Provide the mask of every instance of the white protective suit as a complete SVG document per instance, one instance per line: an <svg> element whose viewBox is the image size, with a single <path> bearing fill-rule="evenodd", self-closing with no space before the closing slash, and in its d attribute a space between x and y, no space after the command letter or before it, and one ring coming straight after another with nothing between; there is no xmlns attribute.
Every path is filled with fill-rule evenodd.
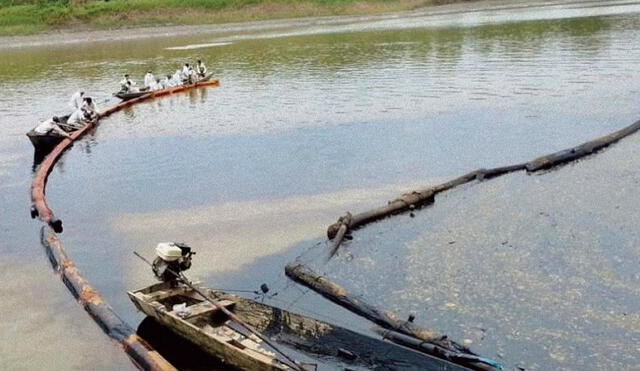
<svg viewBox="0 0 640 371"><path fill-rule="evenodd" d="M160 90L162 89L162 85L157 81L155 79L154 82L153 80L149 86L150 89L148 90L153 91Z"/></svg>
<svg viewBox="0 0 640 371"><path fill-rule="evenodd" d="M55 132L61 135L66 137L70 135L69 134L59 127L57 123L53 121L53 118L49 118L51 119L46 120L38 125L34 130L37 134L40 134L45 135L51 132Z"/></svg>
<svg viewBox="0 0 640 371"><path fill-rule="evenodd" d="M144 81L144 86L146 87L150 87L154 84L156 80L153 74L149 72L145 74Z"/></svg>
<svg viewBox="0 0 640 371"><path fill-rule="evenodd" d="M90 104L85 101L83 101L83 103L81 107L81 111L82 110L89 112L92 116L97 115L98 115L98 109L96 104L94 100L92 100L91 104Z"/></svg>
<svg viewBox="0 0 640 371"><path fill-rule="evenodd" d="M133 88L136 84L134 81L129 78L124 78L124 79L120 81L121 88L124 92L125 91L129 92L134 90L134 88Z"/></svg>
<svg viewBox="0 0 640 371"><path fill-rule="evenodd" d="M197 72L201 77L204 77L207 72L207 69L203 62L201 62L196 65Z"/></svg>
<svg viewBox="0 0 640 371"><path fill-rule="evenodd" d="M176 70L175 74L172 77L170 81L171 86L178 86L182 85L182 79L180 70Z"/></svg>
<svg viewBox="0 0 640 371"><path fill-rule="evenodd" d="M85 112L81 109L77 109L79 110L74 111L69 118L66 125L67 126L72 129L76 130L82 128L86 123L86 119Z"/></svg>
<svg viewBox="0 0 640 371"><path fill-rule="evenodd" d="M80 108L82 105L84 92L80 91L76 91L71 97L69 101L69 106L70 106L72 110L76 110Z"/></svg>

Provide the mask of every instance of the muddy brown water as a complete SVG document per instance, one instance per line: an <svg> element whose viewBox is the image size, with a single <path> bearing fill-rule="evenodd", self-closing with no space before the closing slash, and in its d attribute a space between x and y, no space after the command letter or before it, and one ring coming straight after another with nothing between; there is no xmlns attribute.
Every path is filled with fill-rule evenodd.
<svg viewBox="0 0 640 371"><path fill-rule="evenodd" d="M157 241L179 240L191 243L198 252L191 276L221 289L255 289L265 281L271 288L271 302L366 332L370 326L287 281L282 272L285 263L300 256L375 303L402 312L417 310L421 324L473 342L472 348L508 364L535 369L562 368L570 369L633 368L637 363L637 279L630 264L636 260L633 199L633 138L600 157L544 176L529 177L516 175L450 193L412 220L398 219L359 231L345 254L327 265L322 264L325 228L346 211L364 211L410 189L446 180L473 169L515 163L567 147L626 126L639 118L640 2L634 1L517 2L479 2L378 17L337 18L279 23L243 28L204 28L162 37L126 40L61 38L1 39L0 58L0 129L0 204L3 217L0 268L3 279L0 360L3 369L124 369L133 367L116 345L106 338L70 296L52 271L38 242L40 226L28 214L33 149L23 133L49 115L67 113L66 101L72 92L82 87L104 107L116 102L111 98L121 74L127 71L140 81L145 70L171 72L185 61L201 57L223 82L219 88L200 89L139 105L103 121L94 133L75 144L53 171L47 193L50 205L66 225L62 238L80 269L124 318L135 326L141 319L123 292L152 282L148 268L131 254L134 249L150 257ZM612 204L629 207L622 213L597 211ZM587 192L595 183L601 193Z"/></svg>

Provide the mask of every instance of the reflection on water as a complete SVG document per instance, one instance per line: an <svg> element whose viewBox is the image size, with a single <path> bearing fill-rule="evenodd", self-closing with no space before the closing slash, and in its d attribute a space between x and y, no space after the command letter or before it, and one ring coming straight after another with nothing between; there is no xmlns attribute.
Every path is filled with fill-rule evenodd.
<svg viewBox="0 0 640 371"><path fill-rule="evenodd" d="M0 279L3 283L0 287L0 310L3 314L0 318L0 368L4 370L49 370L126 369L132 365L117 343L106 337L79 305L71 297L57 275L53 273L43 257L34 261L25 262L20 259L8 259L6 252L3 248L3 257L0 261ZM35 244L28 247L38 249Z"/></svg>
<svg viewBox="0 0 640 371"><path fill-rule="evenodd" d="M140 41L107 42L78 45L54 45L0 50L0 127L4 134L0 139L0 203L11 220L0 230L8 243L1 252L28 261L44 261L35 239L37 225L29 219L29 187L32 147L23 134L50 115L66 113L69 94L83 87L104 107L114 104L119 78L126 71L140 80L147 69L166 74L186 62L202 57L221 80L221 86L193 90L140 104L109 117L90 135L75 145L53 171L47 193L50 205L65 224L64 240L79 267L122 316L132 323L141 319L123 293L128 289L146 286L153 277L130 253L135 249L148 255L159 240L186 240L201 253L193 273L229 288L252 288L269 281L282 305L305 304L313 316L329 310L333 319L367 332L368 328L287 282L280 273L285 262L306 251L305 257L321 256L324 228L347 210L364 210L415 186L434 183L476 168L514 163L569 146L625 126L638 115L640 72L638 1L522 2L514 4L491 3L492 11L479 11L483 4L457 5L425 12L315 24L312 28L289 26L289 34L257 27L248 32L199 34ZM461 318L454 309L430 312L440 328L460 339L468 336L487 354L503 349L508 362L534 364L522 350L527 348L540 357L539 365L585 365L576 359L577 350L592 349L591 335L577 331L538 333L527 338L504 330L531 327L524 319L501 327L479 317L491 309L508 319L508 313L470 281L433 295L393 296L402 307L427 306L436 299L462 307L445 293L472 295L465 307L479 310ZM442 219L457 225L465 236L482 236L481 216L500 210L487 201L472 209L480 215L468 224L459 212L463 204L442 210ZM457 261L443 255L415 254L416 263L459 272L469 280L490 275L478 267L469 271L461 249ZM549 256L540 253L539 244L555 235L549 229L540 229L519 252L524 255L519 272L536 263L524 257L563 258L561 250L547 249ZM397 232L401 242L416 241L417 248L432 243L429 224ZM358 256L358 264L372 269L360 277L369 287L389 266ZM553 287L535 283L543 275L537 271L517 278L530 293L550 294ZM504 184L494 195L508 195L528 186L526 181L546 182L547 177L536 177ZM546 301L523 300L517 309L534 317ZM602 272L602 291L624 284L611 270ZM222 42L233 37L233 43L212 48L166 50L170 47ZM610 238L588 233L579 241L592 247ZM501 284L488 292L504 299L514 288ZM496 335L474 335L468 327L480 323ZM25 342L36 335L11 328L10 332ZM620 353L629 343L614 342L606 349ZM544 216L522 212L524 222L533 223ZM583 223L571 215L562 215L557 223ZM559 209L560 198L548 196L549 209ZM592 308L604 317L610 300ZM558 317L568 315L574 308L559 305ZM635 328L633 322L613 316L611 320ZM627 365L627 357L603 358ZM581 345L574 348L569 338L576 335ZM387 245L371 243L372 252ZM486 267L501 268L497 263L487 262ZM588 223L571 229L588 230ZM513 236L527 232L515 227ZM406 291L418 285L407 281ZM58 351L47 347L43 355ZM459 13L465 6L475 11ZM586 274L577 276L591 284Z"/></svg>
<svg viewBox="0 0 640 371"><path fill-rule="evenodd" d="M172 47L168 47L165 49L170 50L187 50L205 48L221 46L228 45L231 43L229 42L217 42L215 43L196 44L181 46Z"/></svg>
<svg viewBox="0 0 640 371"><path fill-rule="evenodd" d="M142 214L121 214L110 221L111 227L119 233L127 237L130 246L139 246L150 253L152 245L143 246L150 241L161 240L188 241L198 249L197 263L190 269L190 274L201 277L213 274L224 274L245 269L247 265L262 257L279 254L291 248L295 243L310 237L320 237L324 232L322 227L332 222L336 215L348 207L365 204L373 205L378 200L399 193L402 188L398 187L379 189L355 190L309 196L296 196L279 199L221 203L214 206L197 207ZM149 271L144 271L139 274L140 283L149 277ZM258 286L260 277L254 277L254 287Z"/></svg>

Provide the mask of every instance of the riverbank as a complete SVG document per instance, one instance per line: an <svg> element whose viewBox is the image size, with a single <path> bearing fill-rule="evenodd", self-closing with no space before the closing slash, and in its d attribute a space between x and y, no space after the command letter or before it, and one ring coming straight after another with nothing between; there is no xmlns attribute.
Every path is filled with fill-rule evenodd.
<svg viewBox="0 0 640 371"><path fill-rule="evenodd" d="M410 10L448 3L472 1L473 0L307 0L301 1L279 0L193 0L187 1L165 0L122 0L100 1L73 0L69 1L46 2L31 0L0 0L0 36L37 34L63 30L83 31L152 26L181 25L198 25L318 16L347 15L370 15Z"/></svg>

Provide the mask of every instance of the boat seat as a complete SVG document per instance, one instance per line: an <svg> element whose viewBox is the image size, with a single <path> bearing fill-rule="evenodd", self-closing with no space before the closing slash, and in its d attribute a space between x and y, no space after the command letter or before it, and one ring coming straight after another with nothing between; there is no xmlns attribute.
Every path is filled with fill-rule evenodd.
<svg viewBox="0 0 640 371"><path fill-rule="evenodd" d="M173 311L171 313L180 317L185 320L212 313L218 311L219 309L208 301L204 301L197 304L192 305L187 307L188 314L184 315L178 315L177 312ZM222 306L226 308L233 306L236 302L229 300L223 300L216 302L219 306Z"/></svg>
<svg viewBox="0 0 640 371"><path fill-rule="evenodd" d="M161 290L148 294L144 294L146 298L145 298L147 302L160 301L174 296L181 295L185 295L187 292L187 290L180 288L173 288L169 289Z"/></svg>

